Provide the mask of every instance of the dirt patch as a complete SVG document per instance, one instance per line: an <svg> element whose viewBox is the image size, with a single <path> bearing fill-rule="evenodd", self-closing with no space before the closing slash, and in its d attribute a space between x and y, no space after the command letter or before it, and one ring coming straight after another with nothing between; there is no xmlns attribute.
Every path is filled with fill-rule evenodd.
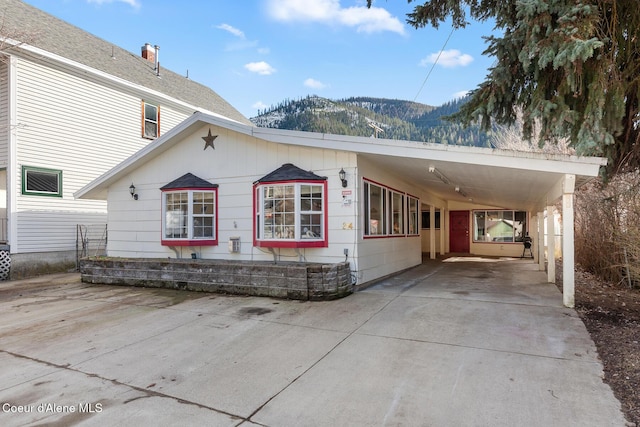
<svg viewBox="0 0 640 427"><path fill-rule="evenodd" d="M612 389L616 397L621 403L623 411L630 425L640 426L640 290L629 288L626 282L618 284L606 283L578 268L575 273L576 311L581 318L596 346L604 368L604 380ZM558 288L562 291L562 264L556 266Z"/></svg>

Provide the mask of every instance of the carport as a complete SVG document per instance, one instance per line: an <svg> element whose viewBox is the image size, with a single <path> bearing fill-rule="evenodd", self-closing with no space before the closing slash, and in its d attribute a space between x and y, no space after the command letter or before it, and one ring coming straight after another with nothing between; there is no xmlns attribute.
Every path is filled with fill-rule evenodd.
<svg viewBox="0 0 640 427"><path fill-rule="evenodd" d="M436 244L438 239L441 254L452 252L450 213L459 209L472 210L480 206L526 211L530 214L527 229L534 242L533 257L540 270L547 270L548 282L555 283L555 257L561 256L563 263L563 304L568 307L574 307L574 194L576 189L598 176L602 166L606 165L606 159L597 157L584 157L555 154L527 152L404 141L354 137L254 128L251 135L268 141L314 147L321 138L322 147L356 153L358 158L403 177L406 181L429 190L426 198L423 194L422 203L429 205L430 214L429 253L432 260L437 256ZM561 218L561 248L556 248L556 230L554 218L559 202ZM440 212L442 231L437 238L435 231L435 210ZM469 232L473 225L469 222L466 235L471 239Z"/></svg>

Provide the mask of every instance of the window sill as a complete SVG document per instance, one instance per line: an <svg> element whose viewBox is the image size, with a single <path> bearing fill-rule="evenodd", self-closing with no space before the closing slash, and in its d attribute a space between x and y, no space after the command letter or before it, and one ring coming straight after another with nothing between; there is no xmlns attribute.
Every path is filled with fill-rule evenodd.
<svg viewBox="0 0 640 427"><path fill-rule="evenodd" d="M254 246L259 247L287 248L309 248L328 247L327 242L323 240L303 241L286 241L264 240L254 240Z"/></svg>
<svg viewBox="0 0 640 427"><path fill-rule="evenodd" d="M474 244L485 244L502 245L506 245L504 244L511 245L523 245L523 242L516 242L498 241L473 241Z"/></svg>
<svg viewBox="0 0 640 427"><path fill-rule="evenodd" d="M421 236L418 234L389 234L387 235L367 235L363 236L363 239L377 239L396 238L417 237Z"/></svg>
<svg viewBox="0 0 640 427"><path fill-rule="evenodd" d="M167 240L163 239L161 242L161 245L166 246L218 246L218 239L210 240L204 240L206 239L198 240L183 240L179 239L175 240Z"/></svg>

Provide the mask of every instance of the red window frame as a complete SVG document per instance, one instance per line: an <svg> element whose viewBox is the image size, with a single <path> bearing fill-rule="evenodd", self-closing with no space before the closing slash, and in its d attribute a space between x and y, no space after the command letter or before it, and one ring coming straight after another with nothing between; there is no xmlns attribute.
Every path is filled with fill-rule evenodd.
<svg viewBox="0 0 640 427"><path fill-rule="evenodd" d="M166 246L214 246L218 245L218 189L214 188L189 187L187 188L173 188L165 190L162 190L161 205L161 225L161 245ZM185 239L181 238L177 239L168 239L165 237L166 213L165 197L167 193L180 193L183 192L191 193L196 192L208 192L214 194L214 219L213 223L214 231L214 239ZM191 211L188 218L193 218L193 212Z"/></svg>
<svg viewBox="0 0 640 427"><path fill-rule="evenodd" d="M261 182L254 184L253 189L253 243L255 247L292 248L309 248L328 247L328 221L327 180L281 180L283 181ZM260 189L265 186L290 185L306 185L321 185L323 193L322 199L323 203L322 212L322 216L323 236L318 240L307 241L302 239L296 240L270 239L258 238L258 229L260 226L258 222L258 218L260 206ZM297 221L300 216L300 212L295 212L296 216L296 222L295 226L299 227Z"/></svg>
<svg viewBox="0 0 640 427"><path fill-rule="evenodd" d="M365 212L362 216L363 220L363 239L380 239L406 237L412 237L419 236L419 228L417 233L409 233L409 206L408 201L410 197L417 201L418 206L420 206L420 199L408 193L367 178L362 178L364 184L373 185L381 188L384 201L384 212L381 212L383 225L384 228L382 233L374 234L364 234L367 229L366 222L369 217L369 212ZM391 207L391 201L394 193L402 196L403 200L402 205L403 213L402 217L403 223L403 228L400 233L394 233L393 228L393 213ZM363 200L369 196L364 190L368 186L362 185ZM366 203L364 203L363 208L365 207Z"/></svg>

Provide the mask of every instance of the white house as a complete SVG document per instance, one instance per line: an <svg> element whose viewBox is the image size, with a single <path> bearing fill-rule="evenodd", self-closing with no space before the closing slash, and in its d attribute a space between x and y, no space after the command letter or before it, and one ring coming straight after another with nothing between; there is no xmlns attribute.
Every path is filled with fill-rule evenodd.
<svg viewBox="0 0 640 427"><path fill-rule="evenodd" d="M349 262L354 280L361 285L421 263L424 252L434 259L439 252L511 257L521 257L524 237L528 231L533 238L536 261L544 268L544 230L552 215L545 221L545 210L550 210L558 199L564 199L563 238L565 305L573 305L573 190L597 175L605 159L507 151L260 128L198 112L77 192L76 198L107 200L109 239L106 253L112 257L135 258L190 258L256 261L300 261L326 263ZM428 211L429 229L422 229L421 211ZM554 281L553 263L549 263L550 281ZM501 221L509 227L491 227Z"/></svg>
<svg viewBox="0 0 640 427"><path fill-rule="evenodd" d="M160 67L157 48L145 43L141 55L128 52L18 0L4 0L0 5L1 34L0 91L0 240L6 253L10 253L12 273L32 269L45 269L53 264L75 262L76 225L106 224L106 205L104 201L74 199L73 193L136 152L198 111L248 125L249 121L212 90L187 78Z"/></svg>

